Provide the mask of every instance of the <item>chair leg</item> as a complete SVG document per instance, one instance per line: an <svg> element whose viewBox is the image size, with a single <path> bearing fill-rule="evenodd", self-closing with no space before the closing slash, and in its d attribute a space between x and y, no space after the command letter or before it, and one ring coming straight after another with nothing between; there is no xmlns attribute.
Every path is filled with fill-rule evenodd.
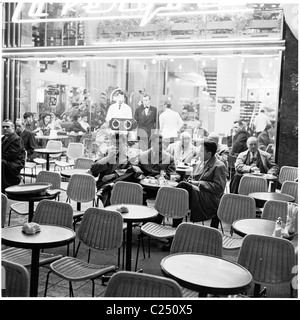
<svg viewBox="0 0 300 320"><path fill-rule="evenodd" d="M95 283L94 279L91 279L92 283L92 297L94 297L95 289Z"/></svg>
<svg viewBox="0 0 300 320"><path fill-rule="evenodd" d="M260 284L255 283L254 288L254 292L253 296L255 297L259 297L260 295Z"/></svg>
<svg viewBox="0 0 300 320"><path fill-rule="evenodd" d="M48 296L47 295L47 290L50 273L53 271L49 270L47 274L45 286L44 297Z"/></svg>
<svg viewBox="0 0 300 320"><path fill-rule="evenodd" d="M139 254L140 240L141 242L140 237L138 237L137 253L136 257L135 270L136 272L137 270L138 258Z"/></svg>
<svg viewBox="0 0 300 320"><path fill-rule="evenodd" d="M8 226L10 226L11 214L12 209L10 209L9 213Z"/></svg>
<svg viewBox="0 0 300 320"><path fill-rule="evenodd" d="M70 297L74 297L73 286L72 288L72 283L73 282L69 281L69 295Z"/></svg>
<svg viewBox="0 0 300 320"><path fill-rule="evenodd" d="M222 232L223 235L224 233L223 226L221 221L220 219L220 224Z"/></svg>

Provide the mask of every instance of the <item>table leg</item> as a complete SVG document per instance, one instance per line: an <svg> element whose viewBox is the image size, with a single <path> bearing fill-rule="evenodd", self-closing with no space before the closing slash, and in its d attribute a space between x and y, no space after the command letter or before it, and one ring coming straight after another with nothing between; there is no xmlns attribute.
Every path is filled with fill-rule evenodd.
<svg viewBox="0 0 300 320"><path fill-rule="evenodd" d="M49 171L50 167L50 154L47 153L46 156L46 170Z"/></svg>
<svg viewBox="0 0 300 320"><path fill-rule="evenodd" d="M131 264L132 246L132 222L127 222L126 239L126 263L125 268L127 271L131 271Z"/></svg>
<svg viewBox="0 0 300 320"><path fill-rule="evenodd" d="M38 295L38 289L39 271L39 256L40 250L39 248L36 248L32 249L32 255L31 268L30 287L30 296L33 297L37 297Z"/></svg>
<svg viewBox="0 0 300 320"><path fill-rule="evenodd" d="M33 218L34 212L34 201L29 201L29 206L28 217L28 221L31 222Z"/></svg>

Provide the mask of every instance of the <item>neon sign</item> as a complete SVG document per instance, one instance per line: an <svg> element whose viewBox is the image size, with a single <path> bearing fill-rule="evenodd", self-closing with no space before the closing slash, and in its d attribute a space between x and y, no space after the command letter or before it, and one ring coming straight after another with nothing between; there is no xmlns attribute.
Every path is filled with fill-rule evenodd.
<svg viewBox="0 0 300 320"><path fill-rule="evenodd" d="M253 12L253 9L242 7L233 9L231 5L222 4L220 9L217 5L205 5L198 3L185 4L181 3L95 3L75 3L77 2L60 3L62 6L61 15L58 17L49 17L47 10L47 6L51 3L37 2L26 3L18 2L12 18L12 22L17 23L29 23L65 21L69 21L118 20L140 19L140 27L143 27L156 17L190 16L208 14L214 14L220 12Z"/></svg>

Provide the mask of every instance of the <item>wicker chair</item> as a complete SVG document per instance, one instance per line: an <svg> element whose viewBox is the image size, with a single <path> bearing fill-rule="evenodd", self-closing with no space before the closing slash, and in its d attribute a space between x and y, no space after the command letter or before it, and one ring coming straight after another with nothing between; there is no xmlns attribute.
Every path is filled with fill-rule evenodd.
<svg viewBox="0 0 300 320"><path fill-rule="evenodd" d="M295 201L293 202L298 203L298 182L290 181L284 181L282 185L281 191L281 193L286 194L287 194L294 197Z"/></svg>
<svg viewBox="0 0 300 320"><path fill-rule="evenodd" d="M3 228L5 226L6 220L6 216L8 203L8 199L6 195L2 193L1 194L1 227Z"/></svg>
<svg viewBox="0 0 300 320"><path fill-rule="evenodd" d="M286 221L287 212L288 208L288 203L284 201L272 200L270 200L266 201L262 211L261 219L267 219L271 220L276 221L278 217L281 217L282 218L282 222L285 223Z"/></svg>
<svg viewBox="0 0 300 320"><path fill-rule="evenodd" d="M235 220L245 218L256 218L256 213L255 200L251 197L245 195L237 194L233 194L229 193L222 196L218 209L217 214L220 220L220 223L223 235L223 249L239 249L242 243L243 238L234 236L233 233L232 224ZM223 223L226 223L230 225L230 235L225 234L223 228Z"/></svg>
<svg viewBox="0 0 300 320"><path fill-rule="evenodd" d="M68 167L73 167L75 163L75 160L78 158L84 157L84 146L82 143L70 142L68 146L66 154L67 158L67 161L56 161L54 166L54 170L56 170L57 167L61 169Z"/></svg>
<svg viewBox="0 0 300 320"><path fill-rule="evenodd" d="M36 211L32 221L41 224L45 224L61 226L65 227L72 228L73 214L73 210L70 204L56 201L48 200L45 199L39 202L36 208ZM25 267L31 267L31 250L27 249L11 247L2 251L2 260L9 261L15 263L21 264ZM61 258L63 256L59 254L53 254L42 252L41 251L40 256L39 265L42 266L48 264ZM69 245L67 248L67 254L69 254Z"/></svg>
<svg viewBox="0 0 300 320"><path fill-rule="evenodd" d="M27 150L25 150L25 164L23 169L21 170L20 174L22 178L24 184L25 182L25 178L28 173L26 172L30 171L30 181L31 183L36 176L36 163L31 161L27 161Z"/></svg>
<svg viewBox="0 0 300 320"><path fill-rule="evenodd" d="M55 190L57 189L60 190L61 182L61 178L59 174L52 171L40 171L38 174L36 179L36 183L43 182L47 183L51 183L53 185L48 189ZM8 225L10 225L11 216L12 212L14 212L20 215L28 215L29 213L29 206L28 202L16 202L12 204L11 203L9 214ZM59 200L59 193L57 197ZM35 207L36 209L36 205L35 203Z"/></svg>
<svg viewBox="0 0 300 320"><path fill-rule="evenodd" d="M80 157L76 159L75 158L74 165L74 169L90 169L92 164L94 163L93 159L88 158L84 157Z"/></svg>
<svg viewBox="0 0 300 320"><path fill-rule="evenodd" d="M127 271L120 271L113 275L109 281L105 293L105 297L182 297L182 292L180 287L176 281L163 277L155 275L139 273Z"/></svg>
<svg viewBox="0 0 300 320"><path fill-rule="evenodd" d="M199 253L208 254L221 257L222 255L222 233L218 230L214 228L207 226L191 223L184 222L177 227L175 235L170 248L170 254L182 252Z"/></svg>
<svg viewBox="0 0 300 320"><path fill-rule="evenodd" d="M66 201L70 203L73 201L77 203L77 210L73 210L73 227L75 231L76 224L81 220L84 213L84 210L81 209L81 204L84 203L92 202L92 206L95 206L96 200L95 202L96 190L96 182L93 176L85 174L73 174L70 179L67 187L66 194L67 196Z"/></svg>
<svg viewBox="0 0 300 320"><path fill-rule="evenodd" d="M254 289L254 297L260 296L260 286L265 285L263 286L288 283L291 285L294 274L292 273L293 268L296 264L296 258L294 245L288 240L278 237L248 234L244 239L238 255L237 262L238 263L246 268L253 275ZM293 289L290 285L290 296L293 297ZM267 289L265 290L267 294Z"/></svg>
<svg viewBox="0 0 300 320"><path fill-rule="evenodd" d="M188 192L184 189L180 189L169 187L161 186L158 191L155 202L154 207L164 218L163 224L158 224L154 222L148 222L141 227L141 233L149 236L148 254L150 258L150 238L163 239L172 239L177 229L165 224L166 218L173 219L178 219L183 218L187 216L189 212L189 197ZM136 269L138 264L139 249L141 237L138 237L138 244L136 260Z"/></svg>
<svg viewBox="0 0 300 320"><path fill-rule="evenodd" d="M131 204L142 205L143 203L143 189L141 185L137 183L123 181L119 181L114 184L111 194L110 201L111 205L118 204ZM122 264L124 267L125 247L125 234L127 227L127 223L124 223L123 226L123 259ZM120 265L120 251L119 249L118 256L118 265ZM139 226L139 223L137 223L132 226Z"/></svg>
<svg viewBox="0 0 300 320"><path fill-rule="evenodd" d="M69 295L74 297L72 283L74 281L83 281L88 279L92 281L92 296L94 296L95 290L95 286L94 279L98 278L110 272L114 272L117 270L117 266L113 265L97 265L86 262L76 258L81 242L86 245L89 249L93 249L98 251L103 250L111 250L120 248L122 244L123 222L123 217L118 211L111 211L99 208L88 208L84 214L77 234L79 241L75 257L65 257L50 264L50 270L47 275L45 291L45 295L46 297L49 276L52 272L59 277L69 281Z"/></svg>
<svg viewBox="0 0 300 320"><path fill-rule="evenodd" d="M3 267L2 272L2 280L5 281L5 284L2 284L2 288L4 288L4 292L3 297L29 297L29 287L30 279L28 271L25 267L16 263L8 261L2 260L1 262Z"/></svg>
<svg viewBox="0 0 300 320"><path fill-rule="evenodd" d="M282 166L279 173L278 180L281 186L285 181L295 181L296 178L298 178L298 167L286 166Z"/></svg>

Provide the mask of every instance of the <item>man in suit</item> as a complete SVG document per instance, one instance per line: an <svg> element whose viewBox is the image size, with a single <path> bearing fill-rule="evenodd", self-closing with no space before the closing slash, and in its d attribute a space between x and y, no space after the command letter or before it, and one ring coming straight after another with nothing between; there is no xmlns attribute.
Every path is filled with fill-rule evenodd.
<svg viewBox="0 0 300 320"><path fill-rule="evenodd" d="M250 134L244 129L242 121L234 121L233 129L235 132L232 139L232 147L230 153L232 155L236 155L236 156L240 153L246 150L247 150L247 139L249 138Z"/></svg>
<svg viewBox="0 0 300 320"><path fill-rule="evenodd" d="M180 182L177 187L182 188L188 191L191 214L190 218L192 222L211 220L210 226L218 229L219 220L217 213L218 207L226 186L226 168L224 163L216 158L217 145L215 142L209 139L205 139L203 151L204 152L202 165L196 167L197 172L194 172L194 180Z"/></svg>
<svg viewBox="0 0 300 320"><path fill-rule="evenodd" d="M5 119L2 124L2 154L2 164L1 185L1 189L3 194L6 188L13 185L18 185L21 180L20 172L24 168L25 162L25 150L23 140L16 134L13 122L9 119Z"/></svg>
<svg viewBox="0 0 300 320"><path fill-rule="evenodd" d="M258 169L261 173L265 173L274 175L278 175L278 170L279 172L278 166L274 163L272 163L271 156L270 154L258 148L258 140L255 136L250 136L247 141L247 145L248 149L245 151L240 153L237 158L235 164L235 169L236 173L232 178L230 182L230 193L238 193L238 188L240 180L244 173L249 173L253 172Z"/></svg>
<svg viewBox="0 0 300 320"><path fill-rule="evenodd" d="M27 160L29 161L33 161L33 160L36 156L35 151L34 153L34 148L37 148L37 143L35 138L35 134L31 131L25 128L25 125L22 119L16 119L15 124L16 129L16 133L23 139L25 149L27 152Z"/></svg>
<svg viewBox="0 0 300 320"><path fill-rule="evenodd" d="M157 108L153 106L151 106L151 101L150 103L151 98L149 94L145 93L142 100L142 104L137 108L134 115L134 119L136 120L137 124L137 135L139 139L139 140L144 141L145 145L145 149L149 148L150 137L153 132L157 127Z"/></svg>

